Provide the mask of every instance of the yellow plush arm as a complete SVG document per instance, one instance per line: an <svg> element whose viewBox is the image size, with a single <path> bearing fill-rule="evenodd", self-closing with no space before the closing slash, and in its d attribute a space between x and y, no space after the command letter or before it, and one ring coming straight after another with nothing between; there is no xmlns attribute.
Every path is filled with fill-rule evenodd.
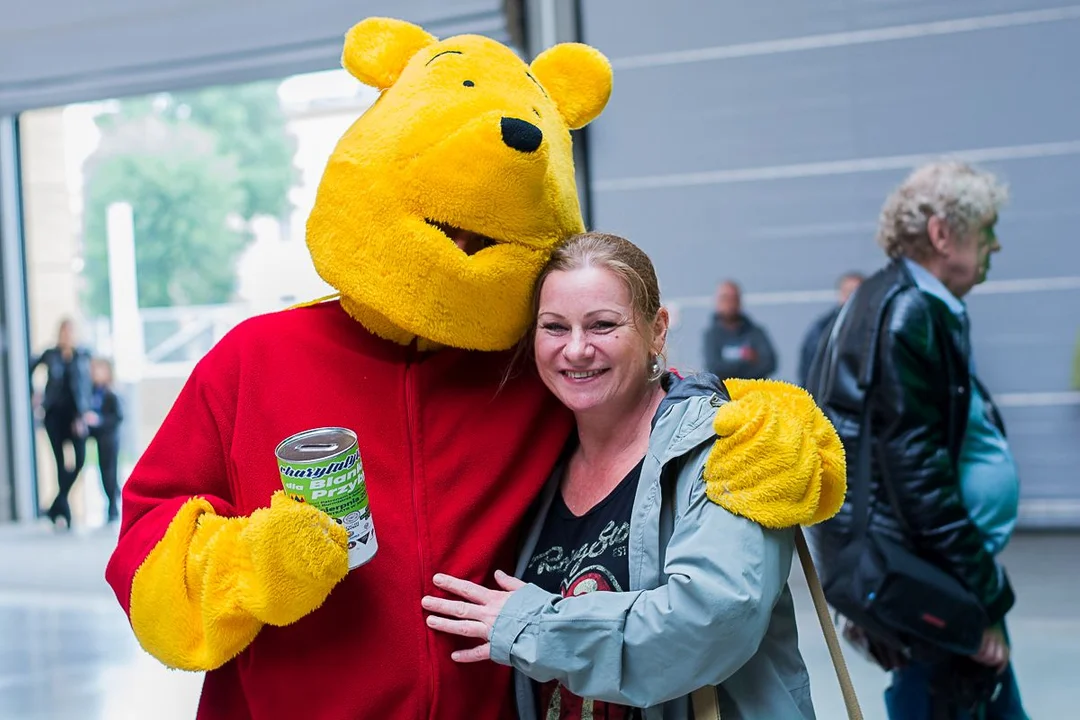
<svg viewBox="0 0 1080 720"><path fill-rule="evenodd" d="M216 515L209 501L196 497L183 504L164 535L139 568L132 583L130 613L132 628L143 647L165 664L175 668L202 671L220 667L250 644L264 624L287 625L316 610L348 571L346 532L322 512L276 492L270 507L257 510L249 517L227 518Z"/></svg>
<svg viewBox="0 0 1080 720"><path fill-rule="evenodd" d="M832 517L840 508L846 492L846 469L844 448L834 427L808 393L799 387L779 381L730 379L724 381L732 400L719 408L713 427L719 437L708 457L705 469L706 493L710 499L731 512L772 528L812 525Z"/></svg>

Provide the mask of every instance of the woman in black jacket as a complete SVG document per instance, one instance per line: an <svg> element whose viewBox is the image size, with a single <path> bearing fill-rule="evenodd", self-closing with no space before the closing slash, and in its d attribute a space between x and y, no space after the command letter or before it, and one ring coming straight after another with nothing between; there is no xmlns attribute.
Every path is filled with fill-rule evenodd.
<svg viewBox="0 0 1080 720"><path fill-rule="evenodd" d="M40 364L47 368L47 381L41 405L44 412L43 421L56 462L59 492L46 514L54 524L61 518L65 520L67 527L71 527L71 513L68 501L68 494L85 462L85 441L90 410L91 381L90 376L90 354L84 349L76 347L74 322L65 318L59 326L57 343L32 361L30 368L31 375ZM72 445L74 452L74 467L67 468L63 446L68 443Z"/></svg>
<svg viewBox="0 0 1080 720"><path fill-rule="evenodd" d="M92 389L90 402L91 414L89 425L89 433L96 441L102 485L108 501L107 522L112 523L119 520L119 499L117 475L119 440L119 426L123 418L120 400L112 388L113 378L113 369L110 361L103 358L94 358L91 362Z"/></svg>

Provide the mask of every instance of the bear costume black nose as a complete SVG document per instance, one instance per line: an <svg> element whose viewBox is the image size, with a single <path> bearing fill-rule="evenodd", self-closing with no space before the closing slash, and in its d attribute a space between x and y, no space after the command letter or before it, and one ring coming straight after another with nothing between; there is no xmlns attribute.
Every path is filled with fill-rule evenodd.
<svg viewBox="0 0 1080 720"><path fill-rule="evenodd" d="M536 126L526 121L514 118L505 117L501 118L501 131L503 140L506 145L519 151L531 153L538 149L543 139L542 131Z"/></svg>

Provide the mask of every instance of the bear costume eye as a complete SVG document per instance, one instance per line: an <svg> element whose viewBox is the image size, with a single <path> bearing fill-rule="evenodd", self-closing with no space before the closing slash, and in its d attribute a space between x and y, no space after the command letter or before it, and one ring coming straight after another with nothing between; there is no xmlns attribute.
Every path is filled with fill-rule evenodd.
<svg viewBox="0 0 1080 720"><path fill-rule="evenodd" d="M531 73L527 71L526 74L529 79L537 86L545 97L549 97L546 91L543 87Z"/></svg>
<svg viewBox="0 0 1080 720"><path fill-rule="evenodd" d="M472 87L476 84L471 80L465 80L462 84L466 87Z"/></svg>

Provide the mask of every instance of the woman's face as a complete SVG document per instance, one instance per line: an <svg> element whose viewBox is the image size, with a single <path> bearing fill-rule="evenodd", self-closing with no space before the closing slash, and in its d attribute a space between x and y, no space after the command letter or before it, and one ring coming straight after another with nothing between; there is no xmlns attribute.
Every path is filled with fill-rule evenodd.
<svg viewBox="0 0 1080 720"><path fill-rule="evenodd" d="M64 321L59 325L57 344L61 349L67 349L74 346L75 338L75 334L73 324L69 321Z"/></svg>
<svg viewBox="0 0 1080 720"><path fill-rule="evenodd" d="M644 338L636 323L629 288L620 276L602 268L588 267L574 270L554 272L546 277L541 289L534 343L536 365L543 381L562 403L576 413L610 405L631 404L645 395L649 388L648 376L655 352L653 341L661 346L666 329L666 313L662 310L658 315L654 338Z"/></svg>

